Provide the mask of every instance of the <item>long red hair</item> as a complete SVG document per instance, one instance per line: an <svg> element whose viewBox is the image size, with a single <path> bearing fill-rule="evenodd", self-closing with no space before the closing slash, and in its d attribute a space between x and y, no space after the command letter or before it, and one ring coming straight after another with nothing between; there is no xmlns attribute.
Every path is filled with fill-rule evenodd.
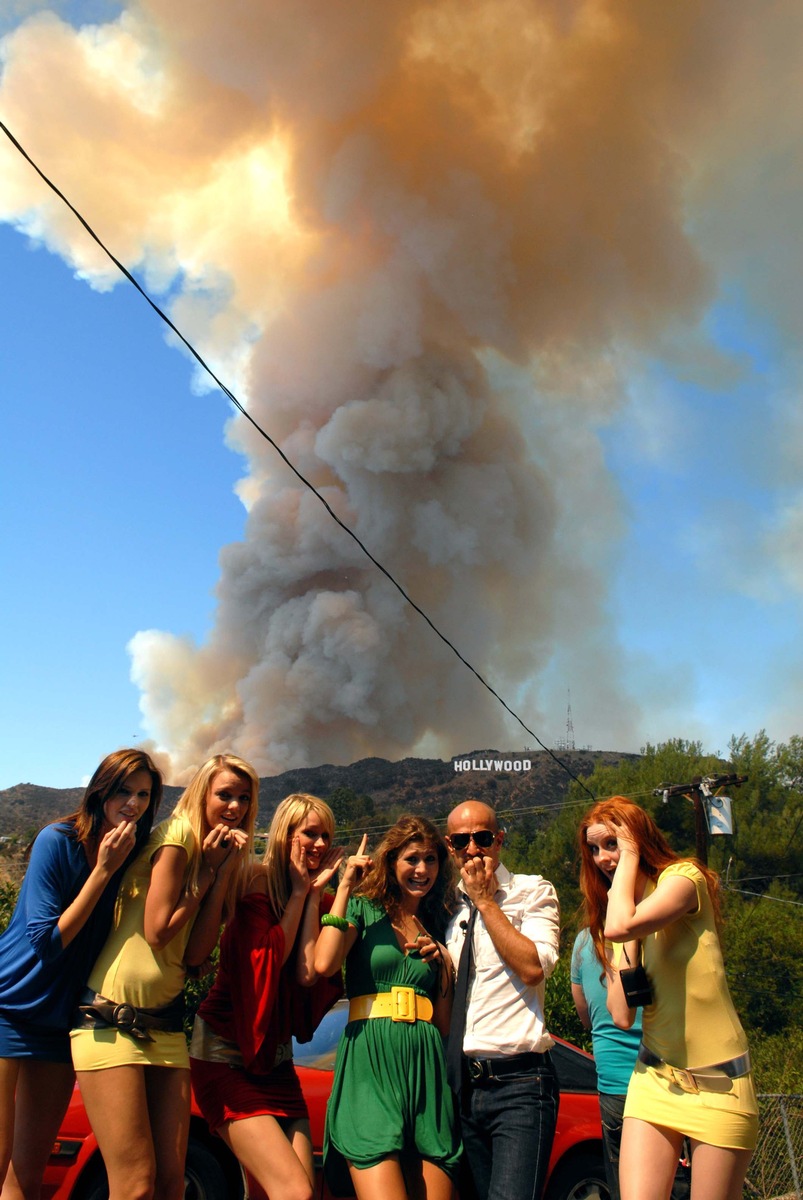
<svg viewBox="0 0 803 1200"><path fill-rule="evenodd" d="M610 882L595 863L586 836L588 828L597 824L605 825L615 834L617 827L626 829L639 849L639 870L650 879L655 880L666 867L677 861L692 861L705 878L717 922L720 918L719 883L717 875L695 858L682 859L672 850L663 834L647 812L624 796L614 796L597 804L583 817L578 834L578 846L580 858L580 883L584 923L588 926L596 954L602 966L606 963L604 931Z"/></svg>

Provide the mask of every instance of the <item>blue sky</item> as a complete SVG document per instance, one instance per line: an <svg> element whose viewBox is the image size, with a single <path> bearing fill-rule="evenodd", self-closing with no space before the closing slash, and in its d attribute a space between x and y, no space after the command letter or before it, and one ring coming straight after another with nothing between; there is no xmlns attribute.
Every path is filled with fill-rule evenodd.
<svg viewBox="0 0 803 1200"><path fill-rule="evenodd" d="M779 742L800 731L803 423L799 415L800 229L794 123L772 115L801 39L799 20L752 48L744 5L727 33L742 54L706 119L666 121L666 160L678 174L662 193L645 148L641 203L616 231L616 166L607 198L585 197L587 229L609 230L598 246L582 222L572 234L565 196L536 181L533 226L571 247L578 291L560 300L561 270L546 292L558 315L520 327L517 304L555 264L546 253L535 270L517 207L466 141L453 166L411 202L405 172L412 150L389 139L376 166L365 146L382 138L368 100L388 32L379 16L365 43L337 29L350 62L299 59L297 86L266 42L255 66L247 6L225 31L214 9L73 2L52 7L22 1L3 9L0 116L123 257L297 461L548 746L564 735L569 688L577 743L624 751L679 735L724 752L730 736L765 728ZM176 779L208 752L230 745L265 771L377 755L462 753L481 746L531 744L405 612L314 504L308 505L270 451L232 420L228 401L207 386L144 301L100 261L82 232L8 145L0 146L0 393L3 399L3 728L1 788L21 781L74 786L110 748L150 738L171 757ZM547 6L528 0L545 79L583 46L580 31L550 29ZM287 218L264 107L278 113L298 161ZM714 66L703 59L688 78L670 60L666 96L706 92ZM465 346L510 358L490 372L492 398L481 400ZM558 165L592 162L570 121L549 151ZM626 261L653 188L656 213L634 268ZM451 52L474 70L469 21L466 42L444 50L437 83L448 76ZM355 142L332 132L337 104L364 131ZM319 74L332 85L318 114L308 84ZM644 21L645 62L662 37ZM389 67L381 104L403 84ZM52 81L51 57L64 64L64 80ZM289 15L259 16L292 31ZM324 36L331 14L313 3Z"/></svg>
<svg viewBox="0 0 803 1200"><path fill-rule="evenodd" d="M221 445L228 404L219 394L194 395L188 361L164 343L159 322L130 286L100 294L75 279L65 263L7 226L0 226L0 259L6 283L0 295L6 350L0 361L0 388L4 397L3 558L7 566L3 628L4 718L11 731L3 756L2 787L24 780L58 786L75 785L106 749L144 737L126 646L135 631L158 625L203 637L210 621L219 547L241 535L244 512L232 489L242 461Z"/></svg>

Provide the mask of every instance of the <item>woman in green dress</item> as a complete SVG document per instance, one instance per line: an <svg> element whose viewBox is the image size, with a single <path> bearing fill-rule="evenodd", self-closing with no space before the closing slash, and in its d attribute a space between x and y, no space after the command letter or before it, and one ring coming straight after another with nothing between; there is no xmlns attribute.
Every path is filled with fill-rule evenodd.
<svg viewBox="0 0 803 1200"><path fill-rule="evenodd" d="M315 972L332 976L346 963L346 990L350 1002L348 1022L338 1048L333 1087L328 1107L324 1153L327 1174L336 1187L347 1163L357 1200L450 1200L460 1149L451 1091L446 1080L442 1037L448 1032L453 986L453 967L442 940L454 896L450 859L442 837L432 823L418 816L403 816L385 836L372 859L366 854L367 836L363 837L358 853L349 858L329 914L324 919L315 954Z"/></svg>

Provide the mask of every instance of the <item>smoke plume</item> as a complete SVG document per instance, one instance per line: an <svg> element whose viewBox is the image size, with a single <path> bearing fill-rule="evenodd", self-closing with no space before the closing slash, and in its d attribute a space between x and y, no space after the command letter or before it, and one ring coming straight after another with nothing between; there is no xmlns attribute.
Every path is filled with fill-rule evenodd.
<svg viewBox="0 0 803 1200"><path fill-rule="evenodd" d="M172 315L344 521L472 662L543 729L543 676L560 641L583 680L587 703L606 710L611 745L639 735L639 711L606 609L607 573L625 515L600 449L599 432L626 401L631 366L695 326L716 285L694 236L688 205L701 157L730 111L734 50L747 54L746 21L731 0L648 6L634 0L296 0L139 0L108 24L74 30L50 13L35 14L6 38L1 103L11 125L120 255L157 290L173 289ZM222 549L215 626L202 646L160 630L137 632L129 647L147 730L171 756L176 777L216 750L233 749L265 772L371 754L450 753L476 746L521 744L524 736L243 419L233 415L226 436L250 464L239 491L248 512L244 538ZM65 256L96 287L112 287L114 276L66 213L13 164L2 213Z"/></svg>

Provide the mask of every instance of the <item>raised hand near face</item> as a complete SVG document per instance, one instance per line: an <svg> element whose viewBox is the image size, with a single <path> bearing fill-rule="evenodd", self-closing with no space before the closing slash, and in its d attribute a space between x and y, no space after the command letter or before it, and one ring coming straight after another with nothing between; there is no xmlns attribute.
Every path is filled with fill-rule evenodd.
<svg viewBox="0 0 803 1200"><path fill-rule="evenodd" d="M123 864L130 853L134 848L136 840L136 821L131 821L123 822L107 832L99 842L97 857L97 867L111 876Z"/></svg>
<svg viewBox="0 0 803 1200"><path fill-rule="evenodd" d="M484 901L489 901L493 899L497 889L493 859L487 856L468 858L461 868L461 875L465 890L469 898L475 905L479 905Z"/></svg>
<svg viewBox="0 0 803 1200"><path fill-rule="evenodd" d="M366 854L368 839L368 835L364 834L356 854L349 857L339 886L347 888L350 894L359 883L365 872L372 866L372 858Z"/></svg>
<svg viewBox="0 0 803 1200"><path fill-rule="evenodd" d="M315 892L323 892L337 871L343 859L344 855L342 848L338 847L330 847L323 855L318 869L310 878L310 891Z"/></svg>
<svg viewBox="0 0 803 1200"><path fill-rule="evenodd" d="M612 830L615 834L618 849L621 855L629 855L639 860L640 856L638 848L636 843L627 827L623 825L618 825Z"/></svg>
<svg viewBox="0 0 803 1200"><path fill-rule="evenodd" d="M292 893L305 895L309 892L311 883L307 861L306 850L299 836L295 835L290 838L290 850L288 864L288 871Z"/></svg>
<svg viewBox="0 0 803 1200"><path fill-rule="evenodd" d="M235 866L240 852L247 846L248 841L247 834L242 830L219 822L205 837L202 849L204 864L210 868L216 875L222 873L227 874Z"/></svg>

